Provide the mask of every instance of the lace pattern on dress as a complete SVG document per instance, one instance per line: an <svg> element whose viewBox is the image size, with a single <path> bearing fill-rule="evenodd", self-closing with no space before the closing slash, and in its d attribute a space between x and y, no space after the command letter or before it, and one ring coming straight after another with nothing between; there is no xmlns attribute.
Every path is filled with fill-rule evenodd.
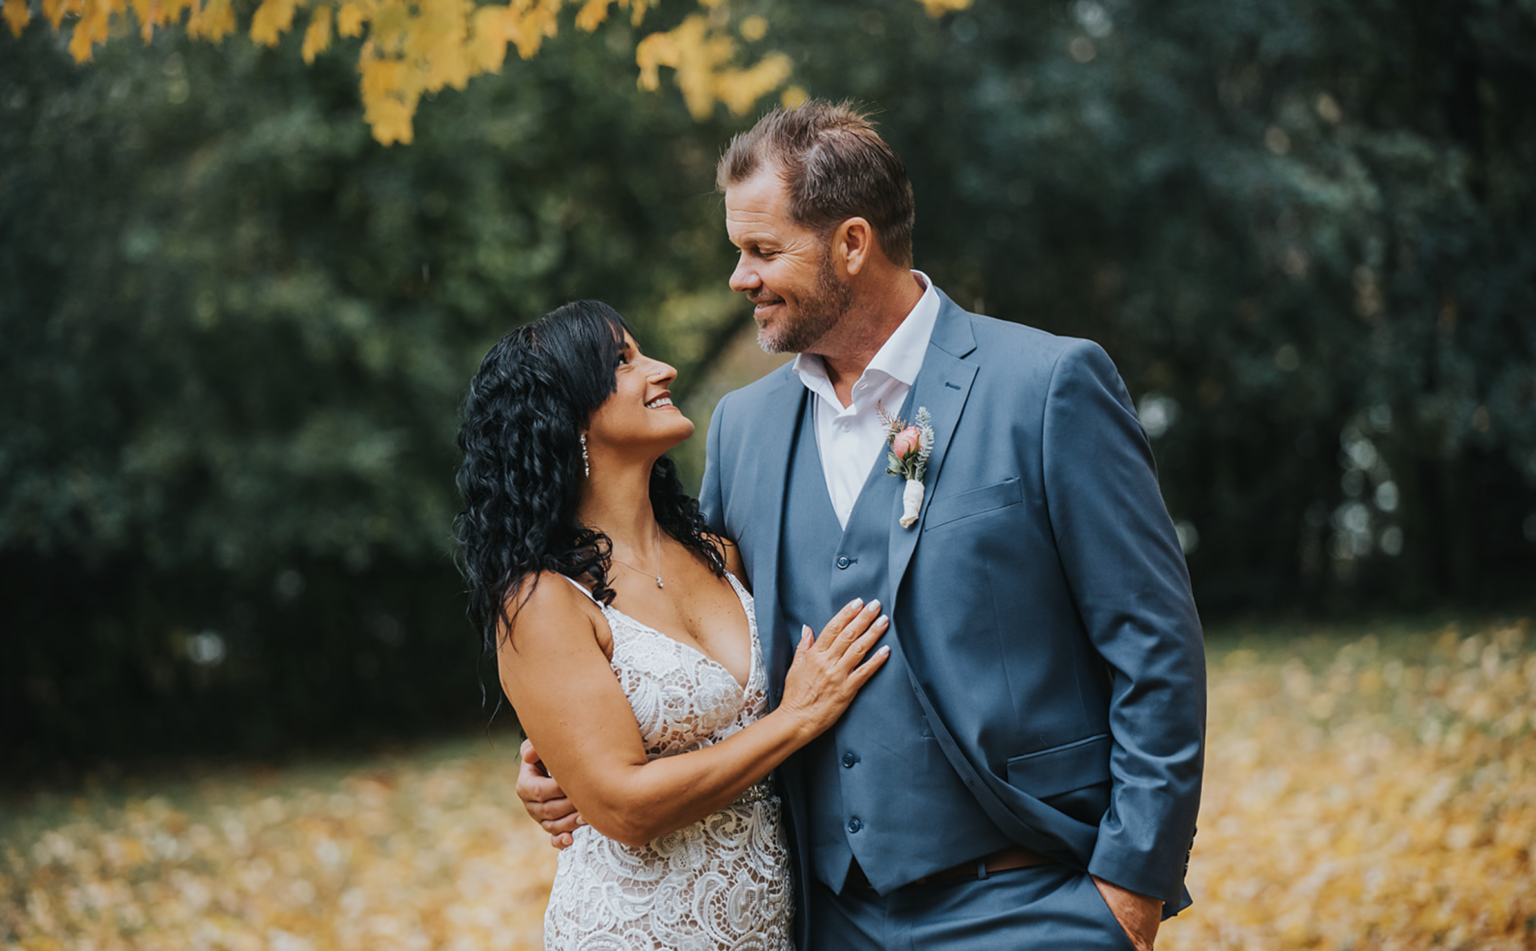
<svg viewBox="0 0 1536 951"><path fill-rule="evenodd" d="M562 851L545 919L545 943L547 951L789 951L792 908L787 850L778 801L768 780L762 780L721 811L636 849L628 847L584 826L575 831L572 846ZM726 574L748 617L752 659L745 689L723 666L694 648L636 621L611 606L599 605L613 633L612 667L633 709L649 759L696 750L723 740L767 713L766 681L751 596L732 575Z"/></svg>

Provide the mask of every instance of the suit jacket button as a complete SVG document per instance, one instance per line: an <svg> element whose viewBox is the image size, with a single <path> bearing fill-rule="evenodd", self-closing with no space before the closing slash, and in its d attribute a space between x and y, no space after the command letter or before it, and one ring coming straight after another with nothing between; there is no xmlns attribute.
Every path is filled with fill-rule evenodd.
<svg viewBox="0 0 1536 951"><path fill-rule="evenodd" d="M846 556L839 556L836 561L836 564L839 569L847 569L851 563L850 559Z"/></svg>
<svg viewBox="0 0 1536 951"><path fill-rule="evenodd" d="M851 752L846 752L841 759L842 765L846 768L851 768L857 761L857 757Z"/></svg>
<svg viewBox="0 0 1536 951"><path fill-rule="evenodd" d="M848 819L847 828L850 833L856 833L860 831L862 827L862 823L860 819L856 817Z"/></svg>

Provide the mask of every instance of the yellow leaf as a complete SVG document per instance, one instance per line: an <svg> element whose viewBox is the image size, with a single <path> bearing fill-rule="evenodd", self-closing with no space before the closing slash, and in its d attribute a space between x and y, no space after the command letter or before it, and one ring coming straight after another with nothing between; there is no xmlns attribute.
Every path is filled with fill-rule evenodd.
<svg viewBox="0 0 1536 951"><path fill-rule="evenodd" d="M413 60L421 77L421 84L427 91L437 91L446 86L461 90L465 88L471 72L471 63L468 49L457 33L441 38L425 51L423 55Z"/></svg>
<svg viewBox="0 0 1536 951"><path fill-rule="evenodd" d="M403 76L403 64L396 60L368 59L360 64L361 79L360 84L362 98L365 103L376 100L382 100L391 96L400 89Z"/></svg>
<svg viewBox="0 0 1536 951"><path fill-rule="evenodd" d="M147 42L150 35L147 31L153 25L155 0L132 0L127 4L123 4L122 0L118 0L118 7L131 6L135 16L144 31L144 36Z"/></svg>
<svg viewBox="0 0 1536 951"><path fill-rule="evenodd" d="M716 71L733 56L735 44L727 37L711 36L704 16L692 15L671 32L677 49L675 79L691 115L701 121L709 116L715 104Z"/></svg>
<svg viewBox="0 0 1536 951"><path fill-rule="evenodd" d="M410 144L413 138L412 111L406 104L397 99L387 98L370 102L365 94L365 118L369 123L376 140L387 146L395 143Z"/></svg>
<svg viewBox="0 0 1536 951"><path fill-rule="evenodd" d="M28 3L24 0L4 0L3 11L3 17L10 28L14 36L19 36L31 18Z"/></svg>
<svg viewBox="0 0 1536 951"><path fill-rule="evenodd" d="M328 48L331 40L331 8L327 6L320 6L314 12L305 33L301 54L306 64L311 63L318 54Z"/></svg>
<svg viewBox="0 0 1536 951"><path fill-rule="evenodd" d="M482 6L476 10L473 18L469 44L474 67L483 72L498 72L504 63L509 36L507 24L509 15L504 7Z"/></svg>
<svg viewBox="0 0 1536 951"><path fill-rule="evenodd" d="M557 14L558 4L552 6L547 3L542 3L518 16L515 12L511 21L511 36L517 46L520 57L526 60L537 54L544 38L555 36L558 26Z"/></svg>
<svg viewBox="0 0 1536 951"><path fill-rule="evenodd" d="M768 30L768 22L766 18L760 15L752 15L744 19L740 27L740 35L749 42L756 42L764 38Z"/></svg>
<svg viewBox="0 0 1536 951"><path fill-rule="evenodd" d="M43 0L43 10L44 16L56 32L59 28L66 12L66 0Z"/></svg>
<svg viewBox="0 0 1536 951"><path fill-rule="evenodd" d="M77 63L84 63L92 58L94 44L107 40L109 30L111 11L103 0L87 0L80 18L75 25L68 49Z"/></svg>
<svg viewBox="0 0 1536 951"><path fill-rule="evenodd" d="M361 36L365 18L363 9L356 3L348 2L342 4L337 13L336 19L337 33L342 37L356 37Z"/></svg>
<svg viewBox="0 0 1536 951"><path fill-rule="evenodd" d="M592 32L607 19L609 7L614 0L588 0L578 13L575 21L578 28L586 32Z"/></svg>
<svg viewBox="0 0 1536 951"><path fill-rule="evenodd" d="M281 34L290 29L296 6L295 0L263 0L251 19L250 36L253 42L271 47L276 45Z"/></svg>
<svg viewBox="0 0 1536 951"><path fill-rule="evenodd" d="M675 70L675 79L691 115L700 120L708 117L718 102L722 102L735 114L745 114L763 96L780 87L792 71L792 60L780 53L771 54L750 68L737 70L729 65L736 56L739 45L729 35L713 30L705 16L696 14L688 17L672 31L648 35L637 45L636 60L641 72L637 81L641 89L654 90L659 87L659 67L668 66ZM765 21L761 24L743 25L743 32L750 34L767 30Z"/></svg>
<svg viewBox="0 0 1536 951"><path fill-rule="evenodd" d="M971 0L919 0L924 6L927 13L933 17L938 17L948 13L966 9L971 5Z"/></svg>
<svg viewBox="0 0 1536 951"><path fill-rule="evenodd" d="M731 71L721 74L716 85L716 94L731 112L737 115L746 115L760 98L782 85L792 71L792 62L786 54L776 53L765 58L749 69Z"/></svg>
<svg viewBox="0 0 1536 951"><path fill-rule="evenodd" d="M386 52L398 52L402 40L408 31L412 21L409 10L405 4L399 0L386 0L375 7L370 18L370 36Z"/></svg>
<svg viewBox="0 0 1536 951"><path fill-rule="evenodd" d="M787 109L793 109L805 102L809 97L808 91L798 85L791 85L785 89L781 96L781 104Z"/></svg>
<svg viewBox="0 0 1536 951"><path fill-rule="evenodd" d="M234 13L228 0L207 0L201 8L194 8L187 24L187 32L190 37L217 43L224 37L234 32L236 26Z"/></svg>
<svg viewBox="0 0 1536 951"><path fill-rule="evenodd" d="M640 88L649 91L656 91L659 87L659 66L667 66L675 69L678 62L677 44L671 34L658 32L647 36L636 45L636 62L640 69L640 75L637 81Z"/></svg>

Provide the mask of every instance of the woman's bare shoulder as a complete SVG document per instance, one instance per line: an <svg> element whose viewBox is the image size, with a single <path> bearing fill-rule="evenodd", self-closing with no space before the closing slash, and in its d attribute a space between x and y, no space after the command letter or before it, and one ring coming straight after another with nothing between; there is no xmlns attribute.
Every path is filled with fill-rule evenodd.
<svg viewBox="0 0 1536 951"><path fill-rule="evenodd" d="M526 650L558 646L568 649L571 632L585 630L596 635L602 615L594 600L580 589L573 579L559 573L545 570L525 577L520 585L508 593L505 603L506 616L510 621L509 637L503 638L503 645L511 641L517 654Z"/></svg>

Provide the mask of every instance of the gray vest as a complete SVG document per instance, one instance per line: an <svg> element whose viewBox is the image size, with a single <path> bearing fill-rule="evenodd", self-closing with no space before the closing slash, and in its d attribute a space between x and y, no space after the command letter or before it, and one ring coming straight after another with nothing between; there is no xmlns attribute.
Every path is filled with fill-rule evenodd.
<svg viewBox="0 0 1536 951"><path fill-rule="evenodd" d="M800 753L806 789L804 822L813 873L835 892L841 892L853 859L882 893L930 873L985 855L1009 844L1002 832L986 817L942 753L915 698L894 623L881 641L893 651L885 666L871 679L839 722ZM815 435L813 398L802 400L801 418L793 446L780 552L779 607L796 632L802 622L817 630L841 607L856 597L892 603L887 567L890 532L903 530L894 519L902 481L885 473L883 450L866 480L845 529L841 530L826 487ZM963 599L968 593L957 589L952 596Z"/></svg>

